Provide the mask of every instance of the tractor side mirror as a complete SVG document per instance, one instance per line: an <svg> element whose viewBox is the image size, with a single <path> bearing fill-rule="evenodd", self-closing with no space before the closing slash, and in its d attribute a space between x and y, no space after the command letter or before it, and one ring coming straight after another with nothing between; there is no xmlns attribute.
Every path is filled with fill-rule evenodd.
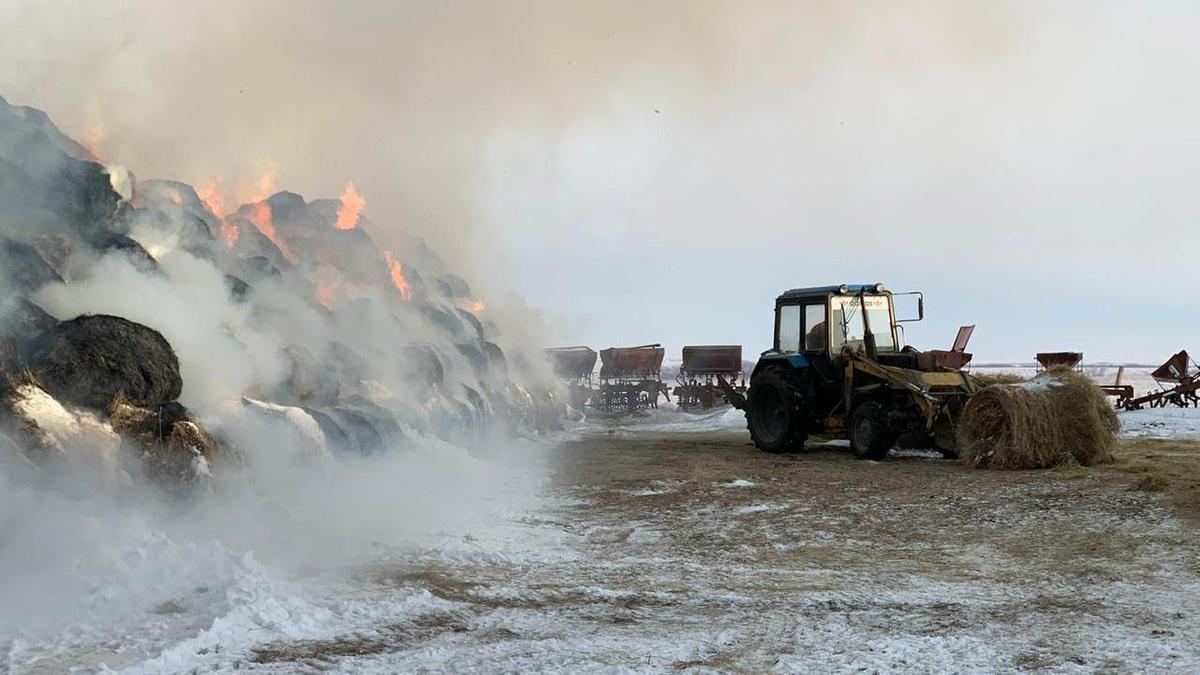
<svg viewBox="0 0 1200 675"><path fill-rule="evenodd" d="M917 316L914 318L897 318L895 323L918 322L924 320L924 302L923 293L919 291L893 294L893 298L900 296L916 296L917 300Z"/></svg>

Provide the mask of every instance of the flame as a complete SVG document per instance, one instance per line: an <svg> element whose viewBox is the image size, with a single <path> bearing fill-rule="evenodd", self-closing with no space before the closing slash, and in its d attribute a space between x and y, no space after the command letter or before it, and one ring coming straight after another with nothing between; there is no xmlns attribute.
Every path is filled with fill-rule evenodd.
<svg viewBox="0 0 1200 675"><path fill-rule="evenodd" d="M183 198L178 189L174 188L170 188L166 190L166 195L168 199L172 202L177 205L183 205Z"/></svg>
<svg viewBox="0 0 1200 675"><path fill-rule="evenodd" d="M385 250L384 253L392 281L395 286L405 300L410 300L412 296L412 291L403 273L402 265L397 261L391 252Z"/></svg>
<svg viewBox="0 0 1200 675"><path fill-rule="evenodd" d="M222 220L225 212L225 196L216 179L209 179L209 181L197 188L197 193L200 200L213 216Z"/></svg>
<svg viewBox="0 0 1200 675"><path fill-rule="evenodd" d="M316 292L318 302L326 309L332 312L336 309L336 295L333 287L322 281L318 281Z"/></svg>
<svg viewBox="0 0 1200 675"><path fill-rule="evenodd" d="M273 224L273 216L270 206L265 199L276 192L276 182L278 171L278 164L269 161L256 183L238 187L235 192L240 203L251 203L248 218L262 234L270 240L281 252L286 260L293 263L297 261L296 256L280 237ZM228 245L231 235L222 227ZM236 241L237 236L232 234L232 239Z"/></svg>
<svg viewBox="0 0 1200 675"><path fill-rule="evenodd" d="M197 193L201 201L208 210L219 222L222 237L227 247L232 249L236 244L240 233L238 227L233 223L227 221L224 216L225 212L225 195L217 180L210 178L208 182L197 189Z"/></svg>
<svg viewBox="0 0 1200 675"><path fill-rule="evenodd" d="M463 308L477 315L482 313L486 310L486 306L483 301L476 299L463 299L462 304Z"/></svg>
<svg viewBox="0 0 1200 675"><path fill-rule="evenodd" d="M293 263L298 260L286 244L279 236L273 225L271 206L265 201L259 201L252 205L248 215L249 219L262 234L274 243L288 261Z"/></svg>
<svg viewBox="0 0 1200 675"><path fill-rule="evenodd" d="M349 230L356 227L360 212L366 204L365 200L359 193L353 182L348 182L340 198L341 203L337 215L336 229Z"/></svg>

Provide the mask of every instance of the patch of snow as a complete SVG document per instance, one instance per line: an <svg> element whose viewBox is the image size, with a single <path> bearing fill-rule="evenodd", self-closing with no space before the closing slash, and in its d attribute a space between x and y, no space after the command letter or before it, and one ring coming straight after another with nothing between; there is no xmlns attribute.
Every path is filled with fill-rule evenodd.
<svg viewBox="0 0 1200 675"><path fill-rule="evenodd" d="M642 433L647 431L676 433L685 432L709 432L731 430L744 430L746 426L744 412L726 404L706 411L686 412L673 403L661 403L658 408L632 412L602 413L592 410L585 420L573 429L582 432L621 432Z"/></svg>
<svg viewBox="0 0 1200 675"><path fill-rule="evenodd" d="M729 488L743 488L754 487L756 483L743 479L739 478L727 483L713 483L714 487Z"/></svg>
<svg viewBox="0 0 1200 675"><path fill-rule="evenodd" d="M906 458L933 459L943 459L943 455L939 451L931 449L908 449L894 448L889 451L891 457Z"/></svg>
<svg viewBox="0 0 1200 675"><path fill-rule="evenodd" d="M1121 424L1121 434L1130 437L1173 438L1200 438L1200 408L1182 408L1168 407L1119 412L1118 417Z"/></svg>
<svg viewBox="0 0 1200 675"><path fill-rule="evenodd" d="M243 401L249 408L283 421L293 429L300 442L296 444L285 444L289 447L294 446L302 448L308 452L323 456L329 455L325 436L318 423L312 416L300 408L275 404L243 396Z"/></svg>
<svg viewBox="0 0 1200 675"><path fill-rule="evenodd" d="M35 384L26 384L17 388L14 405L17 414L34 423L42 434L43 441L72 457L96 461L106 468L115 469L121 438L107 423L93 413L65 406Z"/></svg>
<svg viewBox="0 0 1200 675"><path fill-rule="evenodd" d="M786 509L789 505L778 503L764 503L734 508L731 512L736 515L750 515L767 512L776 512Z"/></svg>

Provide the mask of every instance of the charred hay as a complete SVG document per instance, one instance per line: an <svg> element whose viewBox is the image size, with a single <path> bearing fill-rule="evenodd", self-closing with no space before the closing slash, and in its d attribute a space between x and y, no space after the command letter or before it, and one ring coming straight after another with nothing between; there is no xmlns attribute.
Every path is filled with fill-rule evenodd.
<svg viewBox="0 0 1200 675"><path fill-rule="evenodd" d="M31 108L11 105L0 97L0 219L28 233L71 233L86 240L91 234L108 229L121 197L113 190L108 172L87 150L61 133L43 112Z"/></svg>
<svg viewBox="0 0 1200 675"><path fill-rule="evenodd" d="M0 272L3 276L0 284L27 293L32 293L46 284L54 282L61 282L62 278L56 270L35 247L27 243L6 238L0 248Z"/></svg>
<svg viewBox="0 0 1200 675"><path fill-rule="evenodd" d="M443 387L445 382L445 369L434 347L426 344L408 345L402 348L401 368L402 374L406 380L414 380L422 383L427 387Z"/></svg>
<svg viewBox="0 0 1200 675"><path fill-rule="evenodd" d="M1099 388L1085 376L1068 368L1054 368L1024 383L991 385L981 390L968 401L959 422L958 435L961 456L966 463L975 467L998 469L1026 469L1051 467L1074 461L1082 465L1090 465L1112 461L1119 425L1116 415Z"/></svg>
<svg viewBox="0 0 1200 675"><path fill-rule="evenodd" d="M209 462L217 457L219 449L218 443L188 412L180 403L172 402L149 406L135 405L119 395L107 409L107 419L113 430L123 438L133 443L140 453L141 463L147 475L161 486L185 485L207 476Z"/></svg>
<svg viewBox="0 0 1200 675"><path fill-rule="evenodd" d="M33 348L43 336L57 325L58 321L39 306L22 297L15 297L0 317L0 373L18 373L26 369Z"/></svg>
<svg viewBox="0 0 1200 675"><path fill-rule="evenodd" d="M403 443L404 437L403 431L389 411L372 403L361 397L355 396L348 400L340 403L330 411L330 415L348 435L357 451L365 455L378 454L398 447Z"/></svg>
<svg viewBox="0 0 1200 675"><path fill-rule="evenodd" d="M119 396L137 405L164 403L177 399L183 389L178 360L171 346L161 334L151 328L120 317L105 315L83 315L60 323L47 333L31 351L30 364L33 373L55 398L101 410L107 409Z"/></svg>
<svg viewBox="0 0 1200 675"><path fill-rule="evenodd" d="M135 268L142 272L153 273L161 273L161 269L157 260L137 241L123 234L109 232L98 238L94 243L97 249L104 252L119 252L127 255Z"/></svg>

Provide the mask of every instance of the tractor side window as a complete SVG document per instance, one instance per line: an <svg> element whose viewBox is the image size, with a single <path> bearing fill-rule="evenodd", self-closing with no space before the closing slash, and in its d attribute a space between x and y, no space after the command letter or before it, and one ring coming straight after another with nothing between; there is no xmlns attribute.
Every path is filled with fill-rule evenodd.
<svg viewBox="0 0 1200 675"><path fill-rule="evenodd" d="M801 307L797 305L786 305L779 308L778 345L778 350L782 352L800 352Z"/></svg>
<svg viewBox="0 0 1200 675"><path fill-rule="evenodd" d="M805 346L806 351L825 351L827 343L827 327L824 303L819 304L809 304L804 306Z"/></svg>

